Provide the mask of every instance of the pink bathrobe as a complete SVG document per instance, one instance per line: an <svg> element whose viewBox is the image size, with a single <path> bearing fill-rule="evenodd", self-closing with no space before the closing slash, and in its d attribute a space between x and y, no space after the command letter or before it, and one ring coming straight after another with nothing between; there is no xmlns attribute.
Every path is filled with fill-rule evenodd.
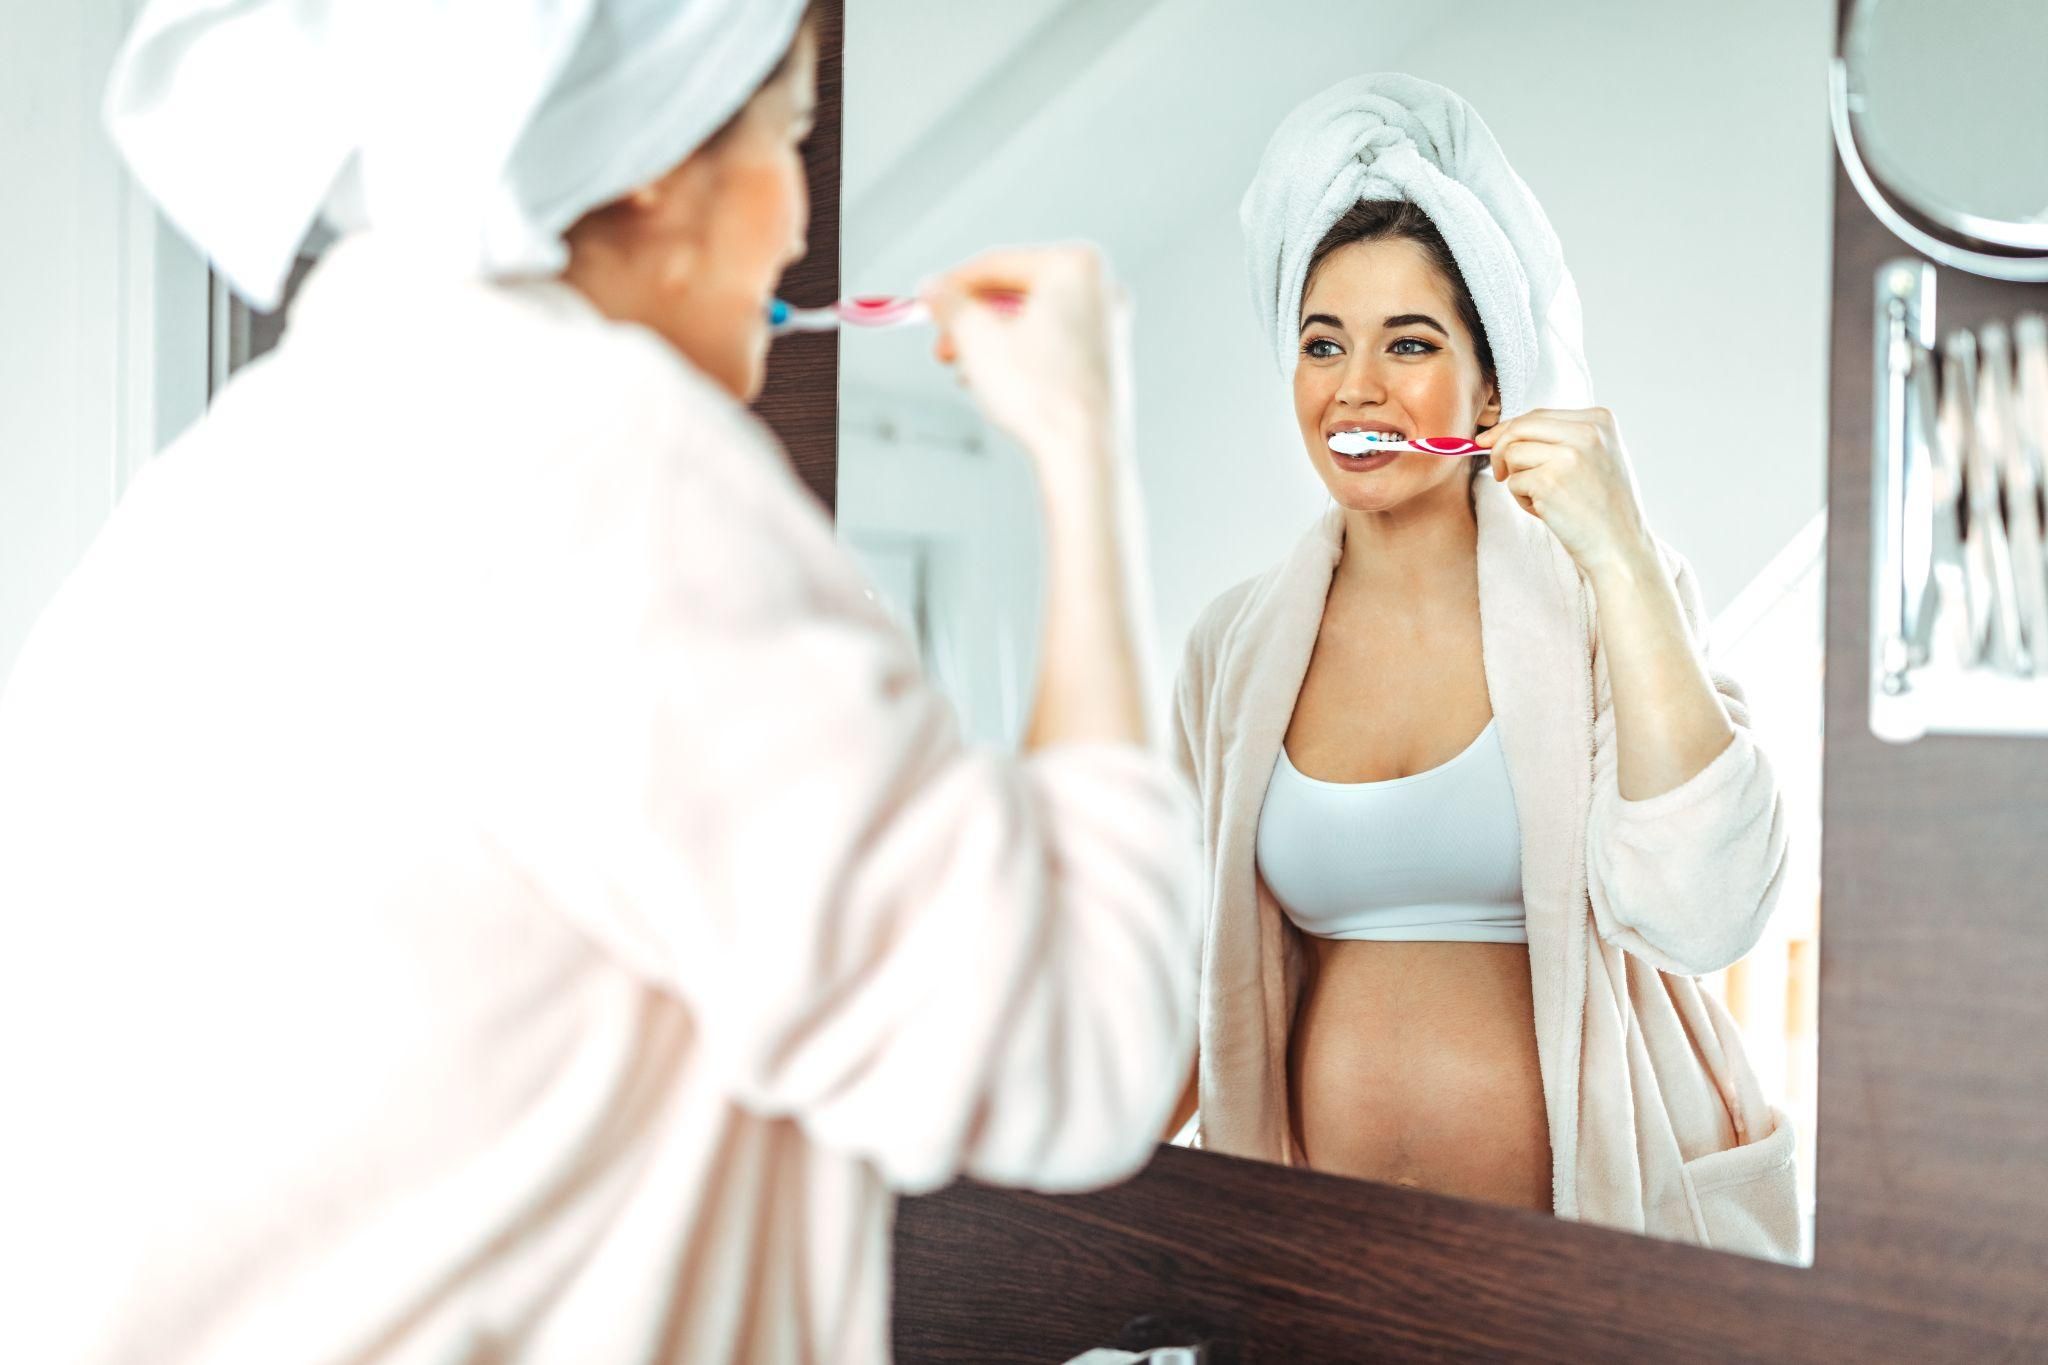
<svg viewBox="0 0 2048 1365"><path fill-rule="evenodd" d="M149 467L32 636L0 705L0 1068L8 1083L0 1252L14 1288L0 1354L24 1362L815 1362L854 1365L887 1357L892 1201L963 1175L1054 1190L1113 1182L1149 1159L1192 1052L1201 912L1196 814L1169 760L1131 745L1060 745L1023 757L973 748L780 449L751 415L644 329L609 323L564 286L454 283L352 239L314 272L281 349L238 377L195 433Z"/></svg>
<svg viewBox="0 0 2048 1365"><path fill-rule="evenodd" d="M1756 944L1775 899L1787 851L1784 819L1769 763L1748 734L1741 690L1726 676L1713 679L1738 733L1730 746L1679 788L1639 802L1619 796L1610 695L1589 587L1555 536L1489 477L1477 484L1478 560L1484 672L1519 816L1535 1026L1553 1155L1557 1215L1785 1260L1802 1257L1790 1123L1762 1096L1732 1020L1691 978L1729 965ZM1343 540L1342 510L1333 505L1279 566L1219 596L1192 630L1177 696L1183 764L1201 796L1211 886L1201 983L1199 1143L1210 1151L1299 1164L1288 1117L1288 1037L1300 990L1304 944L1255 869L1258 813L1310 658ZM1703 629L1698 591L1685 561L1664 551L1696 639Z"/></svg>

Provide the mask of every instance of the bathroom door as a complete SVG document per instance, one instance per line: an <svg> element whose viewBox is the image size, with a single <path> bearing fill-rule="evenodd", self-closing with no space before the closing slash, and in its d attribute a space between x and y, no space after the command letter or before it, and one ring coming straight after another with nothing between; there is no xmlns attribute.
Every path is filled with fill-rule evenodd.
<svg viewBox="0 0 2048 1365"><path fill-rule="evenodd" d="M1050 1197L964 1184L901 1205L895 1244L895 1342L899 1361L1056 1362L1097 1346L1207 1341L1211 1363L1395 1360L1728 1361L2048 1359L2048 765L2048 740L1930 738L1899 747L1873 738L1868 722L1874 271L1905 251L1839 179L1833 212L1826 731L1816 1244L1812 1268L1782 1266L1432 1195L1164 1146L1137 1179L1093 1195ZM822 494L833 485L829 393L822 356L779 378L792 408L769 410ZM2048 307L2044 289L1997 285L1941 271L1943 326ZM1771 337L1771 300L1737 301L1754 311L1759 346ZM822 128L839 126L835 59ZM820 139L814 170L837 161Z"/></svg>

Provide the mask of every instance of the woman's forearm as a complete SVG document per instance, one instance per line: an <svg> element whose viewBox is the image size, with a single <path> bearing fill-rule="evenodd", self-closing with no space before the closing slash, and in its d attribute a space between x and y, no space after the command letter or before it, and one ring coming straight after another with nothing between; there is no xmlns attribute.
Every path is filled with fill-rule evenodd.
<svg viewBox="0 0 2048 1365"><path fill-rule="evenodd" d="M1735 734L1700 654L1691 641L1676 588L1651 547L1643 554L1602 569L1591 577L1597 604L1600 646L1606 660L1614 717L1618 789L1624 800L1644 800L1672 790L1700 772L1729 745Z"/></svg>
<svg viewBox="0 0 2048 1365"><path fill-rule="evenodd" d="M1154 738L1147 678L1148 639L1142 603L1142 536L1132 472L1112 451L1108 434L1075 437L1095 444L1094 458L1039 461L1045 540L1047 581L1037 693L1023 748L1029 750L1060 742L1100 741L1150 744Z"/></svg>

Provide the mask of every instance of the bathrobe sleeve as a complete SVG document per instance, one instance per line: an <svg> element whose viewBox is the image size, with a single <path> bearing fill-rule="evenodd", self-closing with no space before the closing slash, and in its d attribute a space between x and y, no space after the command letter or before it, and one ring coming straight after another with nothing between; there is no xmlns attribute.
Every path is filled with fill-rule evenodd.
<svg viewBox="0 0 2048 1365"><path fill-rule="evenodd" d="M1202 697L1205 690L1205 677L1197 644L1191 640L1174 688L1174 719L1173 738L1175 762L1182 777L1199 802L1200 771L1196 742L1202 714Z"/></svg>
<svg viewBox="0 0 2048 1365"><path fill-rule="evenodd" d="M1182 776L1204 811L1212 804L1202 793L1203 773L1206 763L1208 697L1217 669L1217 655L1257 581L1249 578L1222 593L1207 605L1188 632L1174 691L1174 755Z"/></svg>
<svg viewBox="0 0 2048 1365"><path fill-rule="evenodd" d="M1600 937L1668 972L1692 976L1717 971L1744 956L1757 942L1775 905L1787 859L1786 824L1774 772L1747 728L1748 710L1740 685L1708 664L1710 676L1736 732L1732 742L1697 774L1670 791L1640 801L1619 795L1612 695L1605 659L1595 643L1596 753L1587 848L1588 886ZM1704 650L1704 606L1689 563L1665 548L1689 630Z"/></svg>
<svg viewBox="0 0 2048 1365"><path fill-rule="evenodd" d="M685 1001L706 1060L742 1107L797 1122L815 1142L867 1158L900 1190L931 1190L961 1174L1050 1190L1095 1186L1133 1173L1149 1158L1192 1055L1200 934L1195 812L1168 761L1133 744L1056 745L1022 757L965 744L949 702L926 681L912 642L865 592L863 574L766 436L736 409L722 422L699 422L656 494L655 577L638 630L650 764L631 786L645 821L603 915Z"/></svg>

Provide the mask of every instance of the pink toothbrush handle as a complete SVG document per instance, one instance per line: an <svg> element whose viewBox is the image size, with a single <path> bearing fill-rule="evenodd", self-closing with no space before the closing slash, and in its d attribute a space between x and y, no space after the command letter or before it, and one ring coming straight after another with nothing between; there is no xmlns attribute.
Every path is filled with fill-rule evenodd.
<svg viewBox="0 0 2048 1365"><path fill-rule="evenodd" d="M918 299L887 296L868 296L844 299L832 306L841 321L849 325L867 327L885 327L925 321L929 319L929 309Z"/></svg>
<svg viewBox="0 0 2048 1365"><path fill-rule="evenodd" d="M1419 452L1447 456L1465 456L1491 453L1470 439L1455 437L1423 437L1410 439L1407 443Z"/></svg>
<svg viewBox="0 0 2048 1365"><path fill-rule="evenodd" d="M841 320L850 325L883 327L930 321L930 309L921 299L892 296L863 296L841 300L834 308ZM1013 315L1021 310L1024 296L1020 292L1007 290L987 290L978 296L1000 314Z"/></svg>

